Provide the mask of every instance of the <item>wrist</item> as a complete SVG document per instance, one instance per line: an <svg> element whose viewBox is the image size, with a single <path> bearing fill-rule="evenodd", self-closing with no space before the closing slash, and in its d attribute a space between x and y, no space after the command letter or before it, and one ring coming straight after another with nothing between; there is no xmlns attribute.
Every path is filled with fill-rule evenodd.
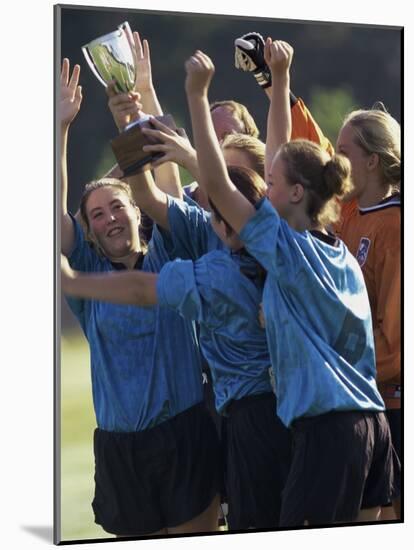
<svg viewBox="0 0 414 550"><path fill-rule="evenodd" d="M66 122L61 122L61 132L62 136L67 136L69 131L70 123Z"/></svg>
<svg viewBox="0 0 414 550"><path fill-rule="evenodd" d="M262 89L266 89L270 87L272 84L272 76L269 67L265 65L266 66L264 66L253 71L253 74L255 78L257 83Z"/></svg>
<svg viewBox="0 0 414 550"><path fill-rule="evenodd" d="M190 101L203 101L208 99L207 94L207 90L188 90L187 92L187 96Z"/></svg>
<svg viewBox="0 0 414 550"><path fill-rule="evenodd" d="M194 176L198 171L198 163L196 150L192 148L185 160L185 163L184 168Z"/></svg>
<svg viewBox="0 0 414 550"><path fill-rule="evenodd" d="M141 96L151 94L152 96L155 92L155 89L153 85L152 80L151 82L146 84L142 85L141 84L135 88L135 91L139 93Z"/></svg>
<svg viewBox="0 0 414 550"><path fill-rule="evenodd" d="M285 70L279 70L271 71L272 79L272 85L279 85L280 87L288 85L290 85L290 78L289 69Z"/></svg>

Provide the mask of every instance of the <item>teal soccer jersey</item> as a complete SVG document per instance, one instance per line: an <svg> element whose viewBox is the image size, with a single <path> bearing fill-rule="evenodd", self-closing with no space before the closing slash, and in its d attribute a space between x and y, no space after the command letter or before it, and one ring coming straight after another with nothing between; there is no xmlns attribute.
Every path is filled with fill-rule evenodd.
<svg viewBox="0 0 414 550"><path fill-rule="evenodd" d="M184 196L184 201L168 196L168 216L170 228L170 232L160 231L164 238L165 246L171 258L178 258L195 260L207 253L214 250L226 250L229 254L229 250L216 234L211 224L211 214L203 209L189 197Z"/></svg>
<svg viewBox="0 0 414 550"><path fill-rule="evenodd" d="M130 432L148 429L168 419L189 408L203 399L201 364L194 324L168 308L117 305L98 301L69 298L68 302L80 323L90 346L93 399L98 428L110 431ZM70 265L75 269L88 272L108 272L115 268L108 259L100 256L85 239L80 225L75 221L75 246L69 258ZM156 227L142 266L143 271L158 272L169 259Z"/></svg>
<svg viewBox="0 0 414 550"><path fill-rule="evenodd" d="M228 404L247 395L263 393L272 391L269 374L270 360L265 331L259 324L259 307L262 297L262 286L255 261L250 255L212 251L194 262L190 260L178 260L165 264L160 273L157 285L159 303L171 307L184 317L198 322L200 327L200 343L203 354L210 367L213 380L217 411L223 413Z"/></svg>
<svg viewBox="0 0 414 550"><path fill-rule="evenodd" d="M367 293L362 273L355 259L340 240L335 247L307 231L301 233L294 230L281 218L268 200L264 199L257 206L257 211L241 231L240 236L249 252L259 261L268 272L263 295L263 304L268 342L275 378L279 416L287 427L297 418L314 416L333 411L342 410L383 411L384 405L376 385L375 355L371 316Z"/></svg>

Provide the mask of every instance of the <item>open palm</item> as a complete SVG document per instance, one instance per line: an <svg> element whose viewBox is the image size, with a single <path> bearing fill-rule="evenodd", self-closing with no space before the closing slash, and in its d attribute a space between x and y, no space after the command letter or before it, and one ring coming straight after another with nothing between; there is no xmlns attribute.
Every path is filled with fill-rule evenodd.
<svg viewBox="0 0 414 550"><path fill-rule="evenodd" d="M62 62L60 96L59 111L61 123L68 125L73 121L79 111L82 99L81 86L78 85L79 82L80 66L75 64L72 74L69 79L70 68L69 61L66 57Z"/></svg>
<svg viewBox="0 0 414 550"><path fill-rule="evenodd" d="M134 46L136 57L136 76L135 91L142 93L150 89L152 85L152 78L150 54L148 41L144 39L142 43L138 32L133 33Z"/></svg>

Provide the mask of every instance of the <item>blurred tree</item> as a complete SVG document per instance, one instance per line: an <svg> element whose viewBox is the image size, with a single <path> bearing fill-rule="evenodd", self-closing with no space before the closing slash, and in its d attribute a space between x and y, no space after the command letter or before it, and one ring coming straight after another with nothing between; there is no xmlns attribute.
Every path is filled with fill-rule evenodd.
<svg viewBox="0 0 414 550"><path fill-rule="evenodd" d="M94 168L94 174L93 179L98 179L102 177L116 164L116 160L113 153L110 143L106 143L103 147L101 154L98 158L96 164ZM113 136L115 138L115 132Z"/></svg>
<svg viewBox="0 0 414 550"><path fill-rule="evenodd" d="M350 88L346 87L328 89L315 86L311 90L309 107L313 116L318 123L324 133L329 139L334 146L345 115L356 108L356 101Z"/></svg>
<svg viewBox="0 0 414 550"><path fill-rule="evenodd" d="M252 77L234 68L234 39L249 31L258 31L265 37L286 40L294 46L295 54L292 69L292 92L304 99L325 132L334 142L343 115L353 107L368 108L377 100L383 101L390 113L400 121L401 109L401 56L402 32L400 28L394 27L294 21L275 19L149 11L108 8L103 9L62 6L60 22L56 28L57 39L61 46L61 56L81 65L81 82L84 98L81 110L73 126L69 140L69 175L70 181L69 204L71 210L76 212L84 184L102 173L112 163L111 156L106 161L109 140L116 135L116 129L108 109L105 92L88 67L80 47L97 37L114 30L123 21L128 20L131 26L150 42L154 81L163 110L172 114L179 126L184 126L191 140L191 125L184 90L184 61L197 49L202 49L213 58L216 70L209 95L210 101L233 99L246 105L254 118L264 141L268 106L267 98ZM332 96L320 98L316 87ZM183 173L185 184L190 179ZM350 98L348 105L345 98L348 93ZM328 122L337 116L337 122Z"/></svg>

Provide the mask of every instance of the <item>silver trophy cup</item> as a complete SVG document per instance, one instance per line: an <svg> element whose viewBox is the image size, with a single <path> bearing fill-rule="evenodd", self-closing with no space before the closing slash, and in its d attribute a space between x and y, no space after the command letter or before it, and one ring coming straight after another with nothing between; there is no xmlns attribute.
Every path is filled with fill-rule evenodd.
<svg viewBox="0 0 414 550"><path fill-rule="evenodd" d="M118 93L127 93L133 90L135 86L137 68L136 67L132 32L127 21L118 26L117 30L95 39L81 48L91 69L99 81L107 88L110 81L115 81L115 88ZM163 155L161 152L153 155L143 152L142 147L147 144L155 143L153 139L148 138L140 130L145 127L151 127L149 116L141 112L139 119L130 124L115 138L110 142L117 161L125 176L132 175L150 167L152 161ZM176 131L175 123L171 115L165 115L156 118Z"/></svg>
<svg viewBox="0 0 414 550"><path fill-rule="evenodd" d="M117 30L100 37L93 40L82 48L85 57L91 69L99 81L106 87L110 81L115 81L116 88L119 93L132 91L134 87L136 78L136 70L135 57L132 48L132 32L127 21L118 26Z"/></svg>

